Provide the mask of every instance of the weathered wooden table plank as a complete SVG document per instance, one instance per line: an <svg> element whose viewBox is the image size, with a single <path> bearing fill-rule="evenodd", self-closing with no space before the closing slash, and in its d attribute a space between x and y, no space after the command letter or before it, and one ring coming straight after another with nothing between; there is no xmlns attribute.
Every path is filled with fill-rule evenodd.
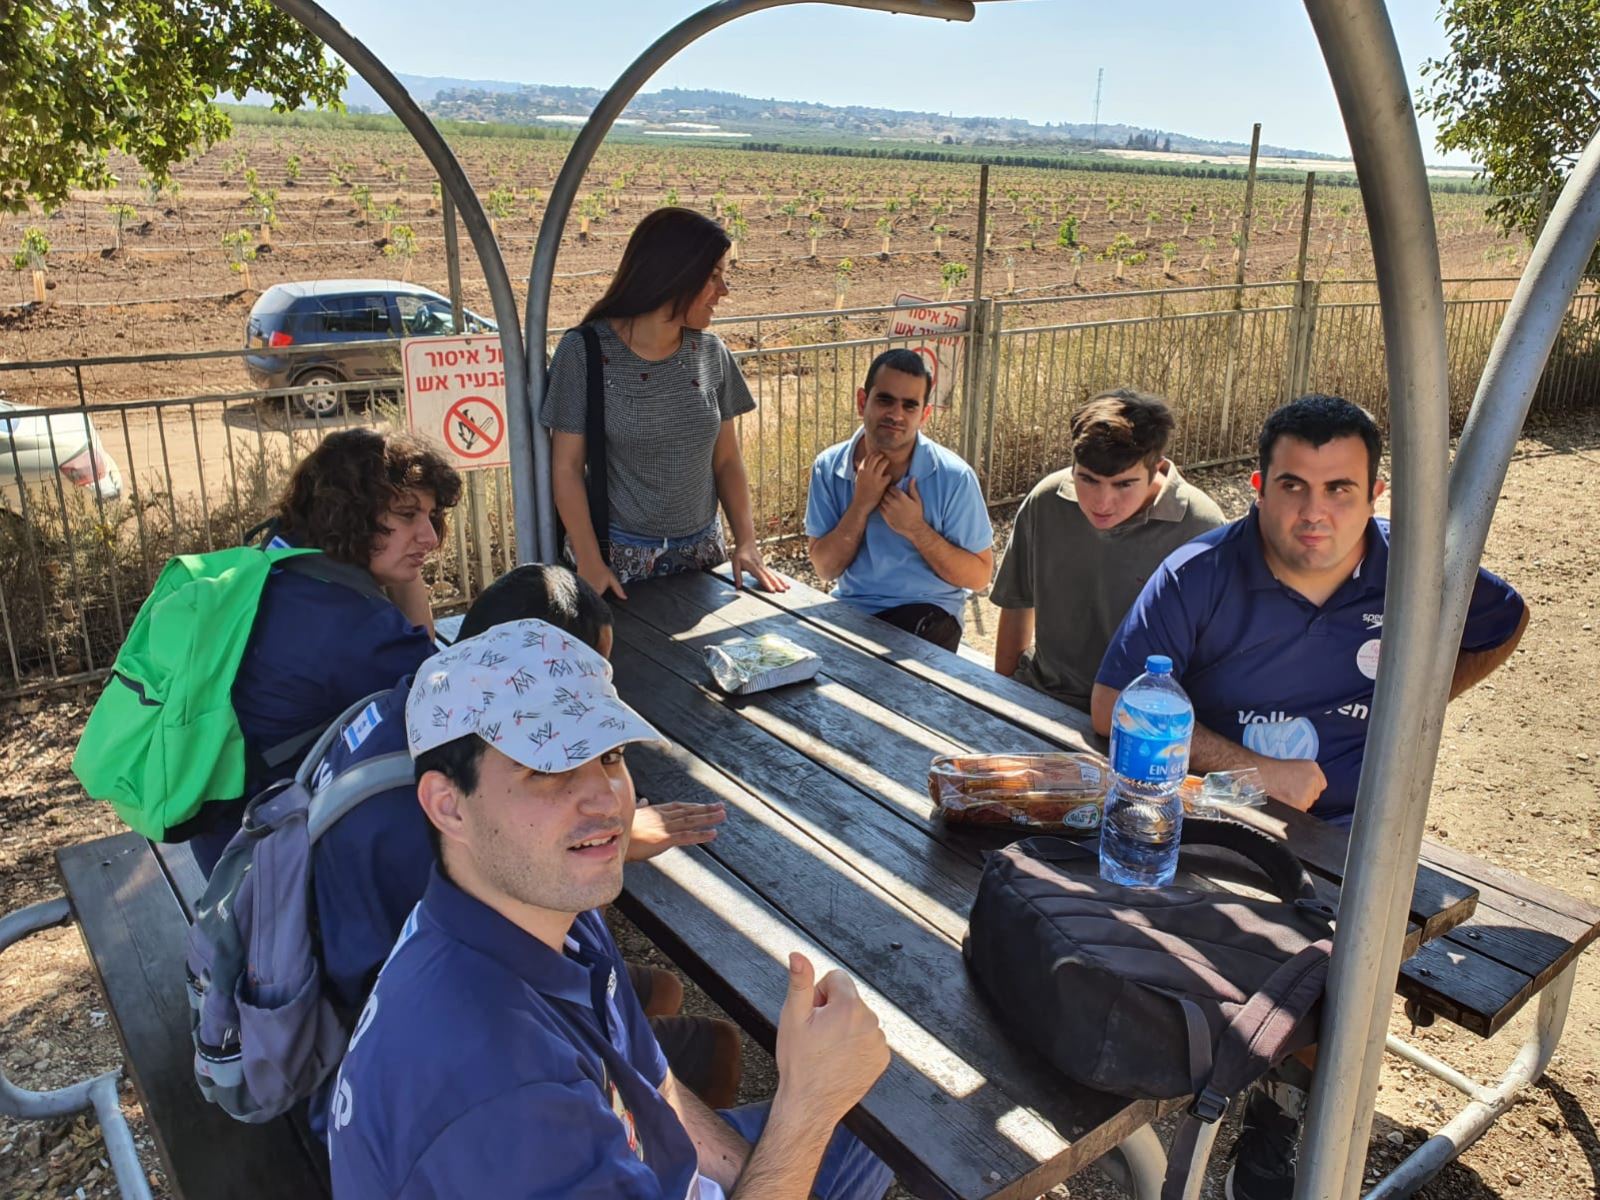
<svg viewBox="0 0 1600 1200"><path fill-rule="evenodd" d="M1122 1101L1113 1117L1093 1125L1071 1142L1025 1109L943 1044L938 1037L857 974L858 990L880 1016L893 1053L892 1065L847 1121L918 1195L1017 1198L1036 1196L1159 1115L1154 1103ZM698 847L670 853L628 869L628 884L618 906L770 1050L786 987L786 955L794 949L808 955L821 972L839 966L856 971Z"/></svg>

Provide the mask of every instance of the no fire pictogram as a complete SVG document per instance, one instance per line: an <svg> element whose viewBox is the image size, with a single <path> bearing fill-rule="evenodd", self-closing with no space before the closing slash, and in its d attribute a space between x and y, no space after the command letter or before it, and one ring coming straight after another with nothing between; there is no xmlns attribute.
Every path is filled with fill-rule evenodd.
<svg viewBox="0 0 1600 1200"><path fill-rule="evenodd" d="M411 431L441 447L457 470L471 471L508 466L510 461L504 367L499 338L495 335L463 335L459 336L407 338L402 344L408 424Z"/></svg>
<svg viewBox="0 0 1600 1200"><path fill-rule="evenodd" d="M447 412L444 421L443 436L447 448L455 454L470 460L482 459L494 453L504 439L505 427L502 413L494 403L481 396L469 396L456 401Z"/></svg>

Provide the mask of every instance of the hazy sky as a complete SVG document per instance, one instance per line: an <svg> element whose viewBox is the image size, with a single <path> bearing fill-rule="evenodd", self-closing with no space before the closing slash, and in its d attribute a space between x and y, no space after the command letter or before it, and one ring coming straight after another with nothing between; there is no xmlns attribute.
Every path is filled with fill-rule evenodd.
<svg viewBox="0 0 1600 1200"><path fill-rule="evenodd" d="M1252 121L1263 121L1263 139L1271 144L1344 155L1349 148L1323 62L1303 6L1290 0L1229 0L1224 4L1149 0L1111 4L1100 0L1003 0L979 5L976 20L966 24L809 4L749 15L711 34L670 62L644 89L672 86L713 88L762 97L1073 122L1092 120L1096 69L1106 68L1100 120L1248 142ZM449 5L434 0L323 0L326 7L395 70L406 73L606 87L644 47L698 5L660 0L477 0ZM1421 62L1444 53L1436 0L1391 0L1389 12L1414 91ZM1424 152L1429 161L1445 161L1424 125Z"/></svg>

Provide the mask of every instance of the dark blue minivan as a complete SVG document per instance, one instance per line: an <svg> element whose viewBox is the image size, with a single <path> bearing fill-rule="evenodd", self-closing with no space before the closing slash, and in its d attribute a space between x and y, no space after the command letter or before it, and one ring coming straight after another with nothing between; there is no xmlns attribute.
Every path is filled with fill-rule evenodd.
<svg viewBox="0 0 1600 1200"><path fill-rule="evenodd" d="M253 307L247 323L245 347L261 352L246 355L244 362L254 385L264 389L290 388L325 389L304 391L293 398L297 409L310 416L325 417L340 409L341 384L400 376L399 337L452 334L451 302L431 289L396 280L340 279L276 284L262 293ZM464 333L496 333L493 322L466 311ZM307 354L272 354L272 350L310 345L320 348Z"/></svg>

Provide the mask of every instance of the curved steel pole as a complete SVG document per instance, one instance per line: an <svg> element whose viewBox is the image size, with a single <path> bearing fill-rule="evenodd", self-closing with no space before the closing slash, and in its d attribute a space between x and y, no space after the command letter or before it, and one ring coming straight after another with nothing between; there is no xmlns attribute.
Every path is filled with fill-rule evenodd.
<svg viewBox="0 0 1600 1200"><path fill-rule="evenodd" d="M525 323L530 423L538 432L533 447L539 494L538 543L543 561L558 561L554 504L550 489L550 448L544 429L538 424L547 382L546 357L550 293L560 241L581 181L601 142L645 82L669 60L700 37L737 18L766 9L810 2L967 21L975 15L972 0L720 0L685 19L654 42L622 73L598 103L575 140L552 187L540 225L530 274Z"/></svg>
<svg viewBox="0 0 1600 1200"><path fill-rule="evenodd" d="M484 272L500 334L504 366L517 561L526 563L538 556L535 536L541 505L534 482L525 467L531 446L536 449L548 439L534 437L525 392L527 376L518 313L508 273L487 216L468 177L441 134L386 66L314 0L271 0L275 6L307 28L357 71L386 103L419 145L455 204Z"/></svg>
<svg viewBox="0 0 1600 1200"><path fill-rule="evenodd" d="M1402 62L1381 0L1307 0L1306 6L1323 51L1349 135L1372 239L1387 350L1395 489L1383 646L1348 858L1305 1143L1300 1158L1296 1196L1332 1200L1352 1195L1360 1184L1405 920L1442 720L1445 686L1436 649L1443 566L1448 418L1448 388L1443 299L1433 215L1418 131Z"/></svg>

